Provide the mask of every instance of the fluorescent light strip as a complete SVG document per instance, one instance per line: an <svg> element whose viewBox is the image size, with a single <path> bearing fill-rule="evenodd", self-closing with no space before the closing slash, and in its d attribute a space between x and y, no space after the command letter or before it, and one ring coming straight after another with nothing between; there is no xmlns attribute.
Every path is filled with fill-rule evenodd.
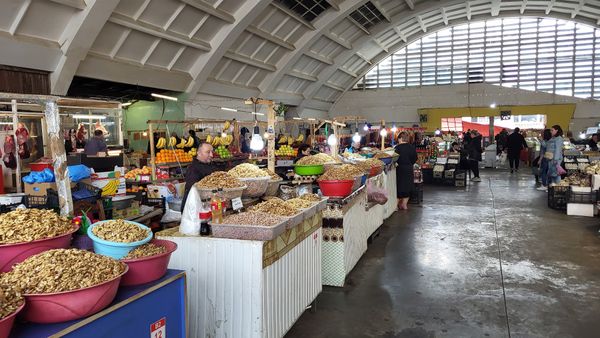
<svg viewBox="0 0 600 338"><path fill-rule="evenodd" d="M302 118L298 117L293 117L294 120L302 120Z"/></svg>
<svg viewBox="0 0 600 338"><path fill-rule="evenodd" d="M125 102L127 103L122 103L121 106L124 107L128 106L132 104L132 102Z"/></svg>
<svg viewBox="0 0 600 338"><path fill-rule="evenodd" d="M265 114L264 113L252 112L251 114L260 116L264 116Z"/></svg>
<svg viewBox="0 0 600 338"><path fill-rule="evenodd" d="M0 125L13 125L13 122L0 122Z"/></svg>
<svg viewBox="0 0 600 338"><path fill-rule="evenodd" d="M151 93L151 96L158 98L174 101L178 101L179 100L175 97L164 95L161 94Z"/></svg>
<svg viewBox="0 0 600 338"><path fill-rule="evenodd" d="M84 115L76 114L71 116L75 119L99 119L101 120L106 119L106 116L102 115Z"/></svg>
<svg viewBox="0 0 600 338"><path fill-rule="evenodd" d="M226 111L236 112L239 110L231 108L224 107L219 108Z"/></svg>
<svg viewBox="0 0 600 338"><path fill-rule="evenodd" d="M309 118L306 120L312 121L316 121L316 119L314 118Z"/></svg>

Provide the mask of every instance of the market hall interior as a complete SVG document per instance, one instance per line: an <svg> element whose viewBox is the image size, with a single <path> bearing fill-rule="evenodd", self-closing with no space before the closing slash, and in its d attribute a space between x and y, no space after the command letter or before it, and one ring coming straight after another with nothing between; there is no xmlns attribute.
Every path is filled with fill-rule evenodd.
<svg viewBox="0 0 600 338"><path fill-rule="evenodd" d="M413 207L406 211L398 211L383 224L379 236L372 241L367 252L347 278L347 286L343 288L324 287L316 302L316 309L305 312L285 337L597 337L600 330L600 263L599 225L597 218L573 217L547 207L547 194L535 190L532 176L528 174L509 175L507 171L489 170L482 172L482 182L462 188L448 187L426 188L422 207Z"/></svg>

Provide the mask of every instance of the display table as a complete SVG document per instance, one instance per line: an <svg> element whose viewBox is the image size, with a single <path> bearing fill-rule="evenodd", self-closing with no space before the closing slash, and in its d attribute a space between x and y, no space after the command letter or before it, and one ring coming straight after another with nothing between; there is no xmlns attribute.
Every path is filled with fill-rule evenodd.
<svg viewBox="0 0 600 338"><path fill-rule="evenodd" d="M396 177L394 169L389 171L368 179L369 184L385 189L388 195L388 202L384 205L370 204L367 200L367 187L363 186L349 197L341 201L332 200L328 205L324 213L323 229L322 266L323 285L344 287L346 277L354 267L367 249L368 240L371 236L396 209L397 204L396 193Z"/></svg>
<svg viewBox="0 0 600 338"><path fill-rule="evenodd" d="M295 227L286 231L276 239L269 241L242 240L181 235L176 227L156 233L158 238L171 240L178 244L178 250L172 255L169 267L186 270L188 279L189 320L190 326L189 337L282 337L322 290L321 277L321 238L322 214L318 212Z"/></svg>
<svg viewBox="0 0 600 338"><path fill-rule="evenodd" d="M177 338L187 336L185 316L186 310L186 296L185 292L186 276L185 272L177 270L168 270L164 277L156 281L142 285L127 287L120 287L113 303L101 312L84 319L54 324L16 323L10 337L19 338L66 337L106 337L117 338L150 337L155 338L151 329L156 328L155 333L160 330L154 324L164 319L165 331L162 337Z"/></svg>

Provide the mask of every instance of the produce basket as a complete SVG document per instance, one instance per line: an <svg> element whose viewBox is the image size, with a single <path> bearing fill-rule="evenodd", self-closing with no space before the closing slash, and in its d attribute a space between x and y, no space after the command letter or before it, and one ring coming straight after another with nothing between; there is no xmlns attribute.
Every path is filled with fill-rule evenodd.
<svg viewBox="0 0 600 338"><path fill-rule="evenodd" d="M567 202L569 203L590 204L594 204L596 201L596 192L579 192L575 191L571 188L568 192L567 197Z"/></svg>
<svg viewBox="0 0 600 338"><path fill-rule="evenodd" d="M35 323L56 323L79 319L92 315L102 310L112 302L117 292L121 278L128 272L128 268L125 263L125 268L123 273L113 279L97 285L86 288L70 291L45 294L24 294L27 305L23 313L23 318L27 321Z"/></svg>
<svg viewBox="0 0 600 338"><path fill-rule="evenodd" d="M318 206L318 202L314 204L310 207L309 208L303 209L304 219L307 219L312 217L316 214Z"/></svg>
<svg viewBox="0 0 600 338"><path fill-rule="evenodd" d="M283 179L278 179L280 180L270 180L267 188L264 195L267 196L276 196L278 193L280 184L282 183Z"/></svg>
<svg viewBox="0 0 600 338"><path fill-rule="evenodd" d="M93 228L111 220L106 220L97 222L89 226L87 233L88 237L93 241L94 252L98 254L114 258L115 259L120 259L127 255L132 250L142 245L147 243L152 239L153 235L152 231L146 225L131 221L124 221L128 223L134 224L144 229L147 229L149 233L145 239L139 241L128 243L113 242L102 239L92 233Z"/></svg>
<svg viewBox="0 0 600 338"><path fill-rule="evenodd" d="M553 209L560 210L566 210L568 197L569 186L552 186L548 188L548 207Z"/></svg>
<svg viewBox="0 0 600 338"><path fill-rule="evenodd" d="M31 242L19 243L0 245L0 272L6 272L11 270L12 266L23 261L29 257L45 251L53 249L66 248L70 247L72 235L79 230L79 226L74 225L71 231L65 234L51 238L37 240Z"/></svg>
<svg viewBox="0 0 600 338"><path fill-rule="evenodd" d="M328 199L327 197L323 197L317 204L317 209L316 207L317 212L319 212L325 209L326 209L327 205Z"/></svg>
<svg viewBox="0 0 600 338"><path fill-rule="evenodd" d="M216 194L222 199L231 200L237 198L241 198L243 194L243 191L248 187L244 186L236 188L224 188ZM212 199L212 191L218 189L206 188L197 188L201 199Z"/></svg>
<svg viewBox="0 0 600 338"><path fill-rule="evenodd" d="M268 176L267 177L247 178L237 178L246 185L246 189L243 190L242 197L259 197L264 195L269 185L269 181L272 179Z"/></svg>
<svg viewBox="0 0 600 338"><path fill-rule="evenodd" d="M342 198L346 197L352 193L352 190L355 180L323 180L318 182L320 188L323 195L325 196L337 198Z"/></svg>
<svg viewBox="0 0 600 338"><path fill-rule="evenodd" d="M294 168L295 173L300 176L306 176L321 175L324 171L324 166L322 165L295 165Z"/></svg>
<svg viewBox="0 0 600 338"><path fill-rule="evenodd" d="M281 223L271 226L248 225L230 224L220 224L210 223L213 237L246 240L251 240L268 241L276 238L286 230L287 223L288 225L290 220L286 220Z"/></svg>
<svg viewBox="0 0 600 338"><path fill-rule="evenodd" d="M304 211L301 211L301 212L295 215L286 218L289 218L289 221L286 223L285 230L293 228L302 222L305 218L305 216Z"/></svg>
<svg viewBox="0 0 600 338"><path fill-rule="evenodd" d="M171 255L177 248L177 244L174 242L166 240L158 240L156 239L150 242L167 248L167 252L158 255L132 259L122 259L121 261L127 264L130 270L122 277L121 285L128 286L138 285L151 282L160 278L165 275Z"/></svg>
<svg viewBox="0 0 600 338"><path fill-rule="evenodd" d="M22 305L11 314L2 319L0 319L0 338L8 338L10 334L15 319L18 313L22 311L25 305L25 301Z"/></svg>

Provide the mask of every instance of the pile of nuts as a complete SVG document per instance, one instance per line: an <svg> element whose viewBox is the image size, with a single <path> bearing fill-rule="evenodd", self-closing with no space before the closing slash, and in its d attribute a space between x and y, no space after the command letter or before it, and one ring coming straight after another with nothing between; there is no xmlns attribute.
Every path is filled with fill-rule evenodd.
<svg viewBox="0 0 600 338"><path fill-rule="evenodd" d="M334 167L328 170L322 175L318 178L318 181L331 180L353 180L358 176L355 172L352 172L342 166L338 166L340 167ZM359 175L362 175L362 171L361 173Z"/></svg>
<svg viewBox="0 0 600 338"><path fill-rule="evenodd" d="M257 212L244 212L233 214L228 216L223 219L223 224L250 225L268 226L272 226L283 223L287 220L280 216L265 213Z"/></svg>
<svg viewBox="0 0 600 338"><path fill-rule="evenodd" d="M272 171L266 168L265 168L261 170L263 170L263 171L270 176L272 181L276 180L278 181L283 179L279 176L279 175Z"/></svg>
<svg viewBox="0 0 600 338"><path fill-rule="evenodd" d="M198 188L201 189L237 188L244 187L244 184L236 178L226 172L220 171L216 171L205 177L194 185Z"/></svg>
<svg viewBox="0 0 600 338"><path fill-rule="evenodd" d="M0 216L0 245L4 244L8 244L29 242L42 239L51 238L65 234L72 230L73 226L67 218L60 216L51 210L31 209L18 209L1 215Z"/></svg>
<svg viewBox="0 0 600 338"><path fill-rule="evenodd" d="M258 204L249 208L250 211L257 212L265 213L273 215L284 216L288 217L295 215L299 213L298 209L291 206L281 199L277 198L273 198L266 201Z"/></svg>
<svg viewBox="0 0 600 338"><path fill-rule="evenodd" d="M384 166L385 164L384 162L378 159L366 159L368 160L361 161L357 161L356 164L359 167L364 171L367 172L371 170L371 168L380 168Z"/></svg>
<svg viewBox="0 0 600 338"><path fill-rule="evenodd" d="M124 257L121 259L136 259L146 257L153 256L165 253L167 251L166 247L152 243L148 243L138 247L131 251Z"/></svg>
<svg viewBox="0 0 600 338"><path fill-rule="evenodd" d="M319 153L319 154L307 156L303 157L296 162L297 165L321 165L327 163L332 163L337 162L334 158L328 155L323 153Z"/></svg>
<svg viewBox="0 0 600 338"><path fill-rule="evenodd" d="M1 320L15 312L19 307L23 304L24 300L21 294L11 285L0 285L0 320Z"/></svg>
<svg viewBox="0 0 600 338"><path fill-rule="evenodd" d="M310 193L309 194L305 194L299 197L301 199L313 202L319 202L321 201L321 197L319 195Z"/></svg>
<svg viewBox="0 0 600 338"><path fill-rule="evenodd" d="M384 158L391 158L392 156L385 152L379 152L375 154L373 158L377 159Z"/></svg>
<svg viewBox="0 0 600 338"><path fill-rule="evenodd" d="M76 290L97 285L116 278L125 271L126 265L112 258L77 249L54 249L30 257L13 267L11 271L0 275L0 284L7 285L13 285L21 294L41 294L62 292Z"/></svg>
<svg viewBox="0 0 600 338"><path fill-rule="evenodd" d="M339 167L342 170L344 170L354 175L355 176L361 176L365 174L365 171L360 168L359 166L352 164L344 164Z"/></svg>
<svg viewBox="0 0 600 338"><path fill-rule="evenodd" d="M140 241L148 237L150 230L142 228L136 224L125 221L125 220L120 219L118 220L110 220L93 227L91 232L97 237L110 242L129 243Z"/></svg>
<svg viewBox="0 0 600 338"><path fill-rule="evenodd" d="M249 163L241 163L227 172L234 177L239 178L252 178L267 177L271 175L265 172L257 166Z"/></svg>
<svg viewBox="0 0 600 338"><path fill-rule="evenodd" d="M299 198L294 198L286 201L284 202L287 204L292 207L296 209L307 209L313 206L314 202Z"/></svg>

